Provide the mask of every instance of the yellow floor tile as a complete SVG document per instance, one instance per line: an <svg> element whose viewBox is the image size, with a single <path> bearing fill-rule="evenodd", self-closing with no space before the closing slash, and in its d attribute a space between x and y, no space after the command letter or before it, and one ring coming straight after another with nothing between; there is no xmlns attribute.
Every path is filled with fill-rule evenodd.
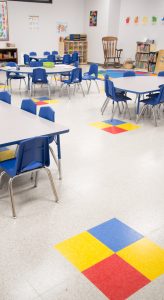
<svg viewBox="0 0 164 300"><path fill-rule="evenodd" d="M103 128L108 128L113 126L110 124L109 124L102 122L93 122L95 123L90 123L90 125L95 127L98 128L102 129Z"/></svg>
<svg viewBox="0 0 164 300"><path fill-rule="evenodd" d="M32 99L35 103L40 102L40 100L33 98Z"/></svg>
<svg viewBox="0 0 164 300"><path fill-rule="evenodd" d="M50 100L44 100L42 101L48 104L52 104L60 102L57 100L52 100L54 99Z"/></svg>
<svg viewBox="0 0 164 300"><path fill-rule="evenodd" d="M124 259L127 262L139 271L148 278L148 279L153 280L164 273L164 250L154 243L146 238L144 238L140 240L123 249L118 252L117 251L117 255Z"/></svg>
<svg viewBox="0 0 164 300"><path fill-rule="evenodd" d="M88 232L84 232L82 233L62 242L54 246L55 250L56 249L74 265L81 271L83 271L99 262L100 261L112 255L113 251L107 247L95 238L89 233Z"/></svg>
<svg viewBox="0 0 164 300"><path fill-rule="evenodd" d="M0 151L0 162L11 159L15 157L15 151L13 150L3 150L5 151Z"/></svg>
<svg viewBox="0 0 164 300"><path fill-rule="evenodd" d="M117 125L117 127L127 130L132 130L140 128L140 126L133 124L129 123L125 123L127 124L123 124Z"/></svg>

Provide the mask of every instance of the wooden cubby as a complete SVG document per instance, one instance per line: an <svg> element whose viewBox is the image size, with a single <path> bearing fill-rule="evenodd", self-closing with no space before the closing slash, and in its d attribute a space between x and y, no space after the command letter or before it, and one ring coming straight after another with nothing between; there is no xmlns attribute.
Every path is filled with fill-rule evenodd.
<svg viewBox="0 0 164 300"><path fill-rule="evenodd" d="M4 48L0 48L0 64L7 62L11 62L12 61L18 63L18 53L17 48L11 48L8 47Z"/></svg>

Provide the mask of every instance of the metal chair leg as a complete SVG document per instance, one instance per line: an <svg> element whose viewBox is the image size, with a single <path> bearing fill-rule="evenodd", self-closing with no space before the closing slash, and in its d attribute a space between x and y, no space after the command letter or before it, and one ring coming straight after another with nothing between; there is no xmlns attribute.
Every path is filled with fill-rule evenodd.
<svg viewBox="0 0 164 300"><path fill-rule="evenodd" d="M89 85L88 89L87 94L89 94L91 86L91 79Z"/></svg>
<svg viewBox="0 0 164 300"><path fill-rule="evenodd" d="M38 179L38 171L36 171L35 174L34 187L37 187Z"/></svg>
<svg viewBox="0 0 164 300"><path fill-rule="evenodd" d="M85 96L85 95L81 82L79 83L83 96L84 98Z"/></svg>
<svg viewBox="0 0 164 300"><path fill-rule="evenodd" d="M51 93L50 86L48 83L48 91L49 99L51 97Z"/></svg>
<svg viewBox="0 0 164 300"><path fill-rule="evenodd" d="M126 102L126 106L129 116L130 121L131 120L131 116L130 111L126 100L125 104Z"/></svg>
<svg viewBox="0 0 164 300"><path fill-rule="evenodd" d="M49 148L55 162L58 167L58 162L54 152L51 146L49 144Z"/></svg>
<svg viewBox="0 0 164 300"><path fill-rule="evenodd" d="M113 106L111 119L112 121L115 114L117 107L116 105L114 108L114 100L113 102Z"/></svg>
<svg viewBox="0 0 164 300"><path fill-rule="evenodd" d="M2 171L0 175L0 190L2 187L2 177L7 173L4 171Z"/></svg>
<svg viewBox="0 0 164 300"><path fill-rule="evenodd" d="M156 107L154 107L156 106L152 107L152 109L154 120L155 125L157 128L157 122L156 111Z"/></svg>
<svg viewBox="0 0 164 300"><path fill-rule="evenodd" d="M98 90L98 93L100 93L99 85L98 84L96 80L94 80Z"/></svg>
<svg viewBox="0 0 164 300"><path fill-rule="evenodd" d="M146 105L144 105L141 110L139 115L138 116L136 120L136 123L138 123L143 113L144 111L145 113Z"/></svg>
<svg viewBox="0 0 164 300"><path fill-rule="evenodd" d="M51 172L48 168L45 167L45 169L48 175L49 181L50 181L54 196L55 196L56 200L57 203L59 200L57 192L55 186Z"/></svg>
<svg viewBox="0 0 164 300"><path fill-rule="evenodd" d="M103 116L104 111L105 111L108 104L110 100L110 99L111 98L107 97L104 102L101 108L101 112Z"/></svg>
<svg viewBox="0 0 164 300"><path fill-rule="evenodd" d="M8 185L9 189L10 197L11 201L12 211L13 218L16 218L16 214L15 210L14 199L13 191L12 184L14 178L10 178L9 181Z"/></svg>

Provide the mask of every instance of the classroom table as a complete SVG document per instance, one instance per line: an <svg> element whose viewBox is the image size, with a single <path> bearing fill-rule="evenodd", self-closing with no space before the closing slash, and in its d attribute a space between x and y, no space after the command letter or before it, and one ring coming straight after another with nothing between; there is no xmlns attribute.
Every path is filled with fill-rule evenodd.
<svg viewBox="0 0 164 300"><path fill-rule="evenodd" d="M0 147L16 144L26 139L31 138L38 136L45 136L43 135L49 136L56 135L57 139L56 143L57 145L58 163L59 173L59 177L61 180L61 156L60 135L63 134L68 133L69 129L56 123L47 120L20 109L20 108L14 106L1 101L0 102L0 129L1 127L0 134Z"/></svg>
<svg viewBox="0 0 164 300"><path fill-rule="evenodd" d="M116 88L123 91L133 93L137 95L137 108L136 113L138 118L140 107L140 103L141 95L143 95L154 92L158 92L159 90L159 85L160 85L164 84L164 77L160 76L132 76L130 77L115 78L111 80L113 81L115 88Z"/></svg>
<svg viewBox="0 0 164 300"><path fill-rule="evenodd" d="M14 67L1 67L0 70L6 72L11 72L13 71L14 73L28 75L28 91L30 88L30 77L32 74L34 69L38 68L42 68L45 69L46 73L46 74L51 76L56 74L67 73L72 71L75 67L71 65L62 64L58 64L51 68L39 67L26 67L28 66L16 68Z"/></svg>

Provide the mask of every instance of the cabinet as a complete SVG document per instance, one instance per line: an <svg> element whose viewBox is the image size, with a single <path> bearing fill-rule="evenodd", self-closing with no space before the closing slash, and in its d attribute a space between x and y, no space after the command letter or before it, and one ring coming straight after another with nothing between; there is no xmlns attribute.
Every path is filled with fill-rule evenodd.
<svg viewBox="0 0 164 300"><path fill-rule="evenodd" d="M79 60L80 64L87 64L87 54L88 50L87 35L85 34L70 34L70 36L69 36L64 39L60 38L59 41L59 53L62 57L65 54L71 54L75 51L77 51L79 55Z"/></svg>
<svg viewBox="0 0 164 300"><path fill-rule="evenodd" d="M157 60L157 56L158 52L156 51L151 51L152 45L149 43L137 42L137 47L135 59L136 61L136 68L143 69L150 72L154 72L155 68L156 60Z"/></svg>
<svg viewBox="0 0 164 300"><path fill-rule="evenodd" d="M12 61L17 63L18 61L18 53L17 48L11 48L7 47L9 48L0 48L0 64L4 64L3 63Z"/></svg>

